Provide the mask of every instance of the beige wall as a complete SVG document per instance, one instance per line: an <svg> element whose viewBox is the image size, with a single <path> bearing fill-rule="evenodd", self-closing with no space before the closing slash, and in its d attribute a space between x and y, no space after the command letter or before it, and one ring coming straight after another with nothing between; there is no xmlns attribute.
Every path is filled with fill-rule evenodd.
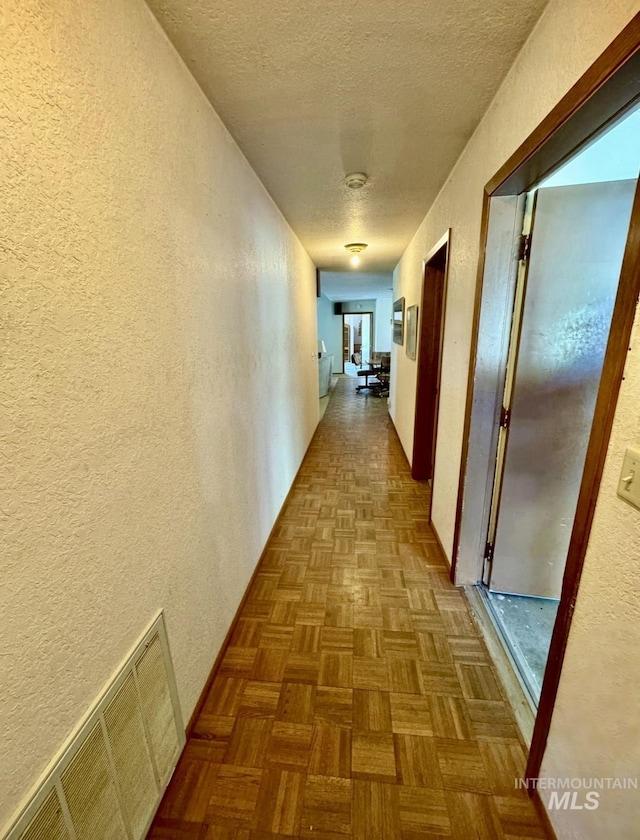
<svg viewBox="0 0 640 840"><path fill-rule="evenodd" d="M6 820L159 607L165 608L184 718L188 719L318 420L315 271L306 254L141 0L56 0L4 0L0 30L0 332L2 367L0 399L2 570L0 582L0 826Z"/></svg>
<svg viewBox="0 0 640 840"><path fill-rule="evenodd" d="M640 511L620 500L616 494L625 447L640 444L640 320L636 319L630 354L622 387L582 577L547 748L540 776L589 778L595 776L640 778L640 716L637 709L640 692L640 668L638 654L640 647ZM557 811L554 820L560 837L578 840L599 840L604 837L614 837L620 840L637 840L640 823L640 791L601 791L598 810L583 812Z"/></svg>
<svg viewBox="0 0 640 840"><path fill-rule="evenodd" d="M480 227L483 186L640 8L637 0L595 3L591 0L552 0L395 271L394 296L405 295L407 306L419 301L423 259L449 226L452 230L442 388L438 438L432 518L450 558L453 538ZM637 775L640 764L640 726L637 712L640 678L637 651L640 640L640 589L637 576L640 569L640 513L614 497L624 445L640 442L640 357L637 326L594 523L543 770L548 777ZM629 840L638 836L638 794L602 792L598 811L555 811L551 817L561 839L597 840L605 836ZM412 454L416 364L395 347L390 410L407 455Z"/></svg>

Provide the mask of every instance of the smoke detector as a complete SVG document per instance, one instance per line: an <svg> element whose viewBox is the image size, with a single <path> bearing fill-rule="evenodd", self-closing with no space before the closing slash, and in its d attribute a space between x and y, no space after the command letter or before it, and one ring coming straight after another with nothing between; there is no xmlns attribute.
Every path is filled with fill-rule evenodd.
<svg viewBox="0 0 640 840"><path fill-rule="evenodd" d="M344 182L347 187L351 189L359 189L365 186L368 180L367 175L363 173L352 173L345 176Z"/></svg>

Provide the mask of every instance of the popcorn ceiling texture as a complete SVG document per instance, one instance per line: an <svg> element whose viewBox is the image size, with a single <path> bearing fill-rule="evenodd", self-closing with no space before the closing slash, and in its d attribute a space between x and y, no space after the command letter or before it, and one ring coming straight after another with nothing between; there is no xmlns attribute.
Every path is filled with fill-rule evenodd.
<svg viewBox="0 0 640 840"><path fill-rule="evenodd" d="M434 483L432 519L451 560L464 417L483 190L488 180L640 9L637 0L594 3L589 0L551 1L394 272L394 297L404 296L407 307L421 298L422 261L447 228L452 227L438 438ZM640 364L637 327L596 512L543 770L545 775L555 777L636 775L640 760L640 733L635 699L640 692L640 673L636 654L639 638L640 593L638 588L640 515L614 496L625 445L639 442ZM601 795L598 812L553 812L552 821L560 839L598 840L604 836L629 839L637 836L637 802L630 793ZM412 458L416 365L394 344L390 410L407 456Z"/></svg>
<svg viewBox="0 0 640 840"><path fill-rule="evenodd" d="M370 243L361 265L368 271L392 271L542 11L547 0L325 0L316 3L311 0L147 0L150 7L318 266L324 270L349 271L348 256L341 245L355 241ZM365 189L354 191L340 186L345 174L356 171L366 172L372 180Z"/></svg>
<svg viewBox="0 0 640 840"><path fill-rule="evenodd" d="M56 0L5 0L0 18L0 264L2 384L0 390L2 573L0 580L0 826L9 817L159 608L165 608L183 713L187 721L318 421L315 270L307 255L141 0Z"/></svg>

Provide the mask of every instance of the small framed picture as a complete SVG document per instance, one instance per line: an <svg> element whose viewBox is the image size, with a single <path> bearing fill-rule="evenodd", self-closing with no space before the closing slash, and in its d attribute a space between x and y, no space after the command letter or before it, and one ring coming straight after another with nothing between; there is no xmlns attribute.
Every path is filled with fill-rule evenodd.
<svg viewBox="0 0 640 840"><path fill-rule="evenodd" d="M411 359L416 360L417 335L418 315L418 305L412 305L407 308L406 321L406 355Z"/></svg>
<svg viewBox="0 0 640 840"><path fill-rule="evenodd" d="M393 341L397 344L402 345L404 341L404 308L405 300L403 296L393 303Z"/></svg>

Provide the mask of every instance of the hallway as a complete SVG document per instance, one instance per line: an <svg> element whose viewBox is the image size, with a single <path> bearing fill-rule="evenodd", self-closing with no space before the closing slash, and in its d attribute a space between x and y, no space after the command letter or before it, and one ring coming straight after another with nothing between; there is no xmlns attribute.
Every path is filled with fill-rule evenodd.
<svg viewBox="0 0 640 840"><path fill-rule="evenodd" d="M514 779L524 773L525 755L510 711L463 597L448 581L448 572L428 523L429 486L414 482L387 412L387 401L356 394L354 381L340 377L265 554L225 656L148 837L153 838L265 840L286 837L349 838L390 840L447 837L490 840L546 837L526 792L514 790Z"/></svg>

